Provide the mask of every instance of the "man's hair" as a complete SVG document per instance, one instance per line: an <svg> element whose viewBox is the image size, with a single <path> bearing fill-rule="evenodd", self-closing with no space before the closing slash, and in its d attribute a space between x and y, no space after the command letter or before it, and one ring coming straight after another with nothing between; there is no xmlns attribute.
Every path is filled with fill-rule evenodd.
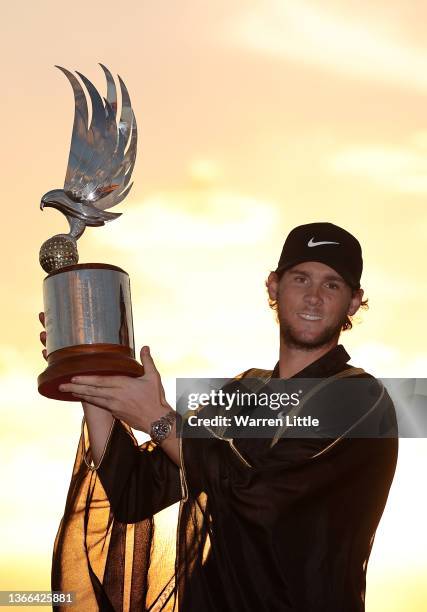
<svg viewBox="0 0 427 612"><path fill-rule="evenodd" d="M278 304L277 300L272 300L268 294L268 301L270 308L276 312L276 318L278 322ZM354 317L347 316L345 321L340 331L344 331L352 329L353 324L351 319ZM365 310L369 309L368 299L364 299L361 303L359 308L365 309ZM283 270L277 273L279 283L283 275L286 270ZM358 290L351 288L352 292L352 296ZM268 292L268 280L266 280L265 283Z"/></svg>

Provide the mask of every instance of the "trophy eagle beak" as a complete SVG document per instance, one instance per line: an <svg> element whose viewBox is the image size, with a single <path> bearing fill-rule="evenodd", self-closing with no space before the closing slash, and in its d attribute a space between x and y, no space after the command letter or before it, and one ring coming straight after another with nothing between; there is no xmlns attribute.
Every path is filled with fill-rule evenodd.
<svg viewBox="0 0 427 612"><path fill-rule="evenodd" d="M40 210L42 210L42 212L45 207L49 207L50 205L56 201L53 193L52 192L48 192L42 196L40 203Z"/></svg>

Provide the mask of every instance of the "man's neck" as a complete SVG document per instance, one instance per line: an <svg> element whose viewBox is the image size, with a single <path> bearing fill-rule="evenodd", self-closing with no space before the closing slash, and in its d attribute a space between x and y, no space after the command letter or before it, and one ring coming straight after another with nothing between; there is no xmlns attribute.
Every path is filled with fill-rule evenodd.
<svg viewBox="0 0 427 612"><path fill-rule="evenodd" d="M309 350L287 345L281 337L280 344L279 369L279 374L280 378L290 378L316 361L332 349L338 345L338 337L329 343L318 348Z"/></svg>

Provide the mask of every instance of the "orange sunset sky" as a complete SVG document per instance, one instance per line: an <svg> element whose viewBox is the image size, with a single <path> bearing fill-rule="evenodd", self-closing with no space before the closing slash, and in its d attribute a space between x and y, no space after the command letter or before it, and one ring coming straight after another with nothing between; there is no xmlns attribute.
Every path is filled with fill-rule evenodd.
<svg viewBox="0 0 427 612"><path fill-rule="evenodd" d="M41 0L31 3L9 2L3 10L1 41L2 49L2 238L1 242L3 323L0 354L1 416L0 589L49 589L52 545L64 506L79 435L81 407L45 399L37 394L36 377L45 367L38 338L44 274L38 263L38 249L49 236L67 230L65 218L53 209L39 210L40 197L51 188L62 188L67 164L74 108L71 86L54 64L82 72L105 92L101 62L122 76L129 90L139 127L139 145L132 192L116 210L124 215L104 228L89 228L79 242L80 262L107 262L123 267L131 276L136 346L148 345L165 382L168 399L173 403L176 376L231 376L249 367L273 368L278 356L278 329L267 303L264 280L276 264L286 233L296 225L318 220L338 223L359 237L364 253L363 287L371 307L341 339L355 364L381 377L424 377L427 366L425 252L427 221L427 6L423 1L365 2L329 0L199 0L114 3L109 0L67 3ZM425 474L427 470L427 440L401 440L399 465L368 568L367 612L420 612L427 609L427 554Z"/></svg>

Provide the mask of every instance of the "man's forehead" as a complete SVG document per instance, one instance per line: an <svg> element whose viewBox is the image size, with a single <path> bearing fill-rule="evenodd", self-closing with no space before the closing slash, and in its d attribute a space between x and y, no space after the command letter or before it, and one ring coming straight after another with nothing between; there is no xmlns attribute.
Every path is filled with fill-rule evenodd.
<svg viewBox="0 0 427 612"><path fill-rule="evenodd" d="M345 283L345 281L341 275L335 270L329 266L323 263L319 262L311 261L298 263L287 269L285 273L301 273L309 275L318 274L327 277L332 280L339 280Z"/></svg>

